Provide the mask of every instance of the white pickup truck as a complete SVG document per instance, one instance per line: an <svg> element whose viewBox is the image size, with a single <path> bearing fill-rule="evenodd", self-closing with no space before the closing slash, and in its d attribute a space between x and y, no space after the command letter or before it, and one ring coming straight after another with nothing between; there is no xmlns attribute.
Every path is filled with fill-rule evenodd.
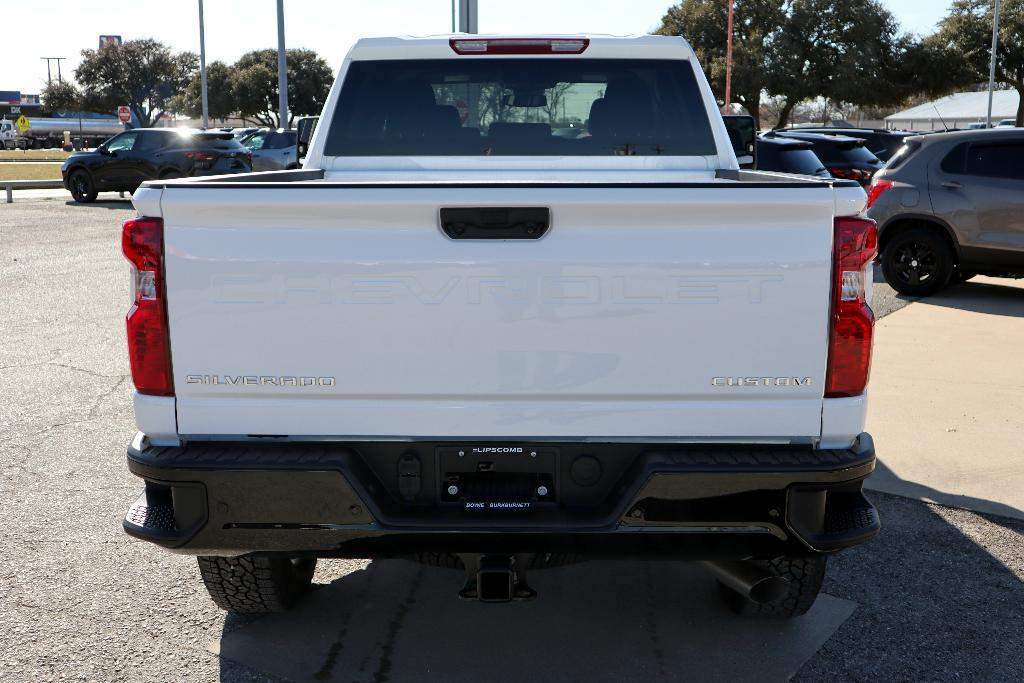
<svg viewBox="0 0 1024 683"><path fill-rule="evenodd" d="M123 249L133 268L134 298L127 324L138 433L128 449L128 468L145 481L145 491L124 518L126 532L180 553L198 555L202 577L218 606L241 613L285 609L309 588L317 557L404 557L467 570L461 597L497 602L532 597L526 571L581 558L679 558L703 561L739 612L792 617L809 609L821 585L827 554L869 540L880 530L877 514L861 489L875 462L873 443L863 429L874 320L869 302L876 227L862 215L866 195L855 182L740 170L710 88L687 42L670 36L502 38L456 36L359 40L344 61L301 170L146 183L133 196L138 215L123 226Z"/></svg>

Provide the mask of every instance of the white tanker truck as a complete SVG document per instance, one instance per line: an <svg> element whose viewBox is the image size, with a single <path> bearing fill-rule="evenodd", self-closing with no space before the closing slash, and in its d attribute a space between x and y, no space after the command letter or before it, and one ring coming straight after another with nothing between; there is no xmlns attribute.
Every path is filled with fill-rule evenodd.
<svg viewBox="0 0 1024 683"><path fill-rule="evenodd" d="M95 147L105 140L127 129L126 125L122 123L115 117L93 118L64 117L28 118L29 127L23 134L16 125L16 119L0 119L0 149L33 149L63 147L65 140L64 134L66 130L72 139L78 138L82 139L82 147L91 148Z"/></svg>

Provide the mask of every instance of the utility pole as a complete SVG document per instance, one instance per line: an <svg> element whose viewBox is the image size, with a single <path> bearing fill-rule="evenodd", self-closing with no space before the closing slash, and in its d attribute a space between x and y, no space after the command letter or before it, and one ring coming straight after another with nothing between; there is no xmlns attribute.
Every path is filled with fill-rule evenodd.
<svg viewBox="0 0 1024 683"><path fill-rule="evenodd" d="M39 58L47 61L47 69L48 73L47 82L48 86L52 83L51 65L51 60L56 60L58 72L58 81L62 83L61 66L60 61L67 59L63 57L43 57Z"/></svg>
<svg viewBox="0 0 1024 683"><path fill-rule="evenodd" d="M207 77L205 54L205 36L203 0L198 0L199 24L200 52L201 99L202 119L202 126L204 130L209 127L208 104Z"/></svg>
<svg viewBox="0 0 1024 683"><path fill-rule="evenodd" d="M478 14L478 4L477 0L459 0L459 32L474 34L478 33L478 24L477 20Z"/></svg>
<svg viewBox="0 0 1024 683"><path fill-rule="evenodd" d="M283 0L277 0L278 46L279 95L279 125L283 128L288 128L288 105L287 82L287 69L284 24L284 17Z"/></svg>
<svg viewBox="0 0 1024 683"><path fill-rule="evenodd" d="M457 23L457 15L456 0L451 0L451 29L452 33L456 33Z"/></svg>
<svg viewBox="0 0 1024 683"><path fill-rule="evenodd" d="M733 42L733 30L734 0L728 0L727 40L727 54L726 65L725 88L723 111L726 115L730 113L731 95L731 80L732 64Z"/></svg>
<svg viewBox="0 0 1024 683"><path fill-rule="evenodd" d="M993 96L998 45L998 32L1000 13L1000 0L994 0L993 21L992 46L988 90L988 102L986 124L988 128L992 128L992 118Z"/></svg>

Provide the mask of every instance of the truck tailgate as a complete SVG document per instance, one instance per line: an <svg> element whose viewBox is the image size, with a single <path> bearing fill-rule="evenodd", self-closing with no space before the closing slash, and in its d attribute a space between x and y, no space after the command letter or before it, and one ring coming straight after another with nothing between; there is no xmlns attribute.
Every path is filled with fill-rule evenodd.
<svg viewBox="0 0 1024 683"><path fill-rule="evenodd" d="M716 182L690 185L558 186L415 185L402 188L312 183L275 187L167 187L163 192L168 309L179 434L187 435L276 435L338 437L612 438L806 440L820 435L830 298L833 194L829 185L779 184L775 187ZM439 210L446 207L549 207L551 227L539 240L452 240L439 227Z"/></svg>

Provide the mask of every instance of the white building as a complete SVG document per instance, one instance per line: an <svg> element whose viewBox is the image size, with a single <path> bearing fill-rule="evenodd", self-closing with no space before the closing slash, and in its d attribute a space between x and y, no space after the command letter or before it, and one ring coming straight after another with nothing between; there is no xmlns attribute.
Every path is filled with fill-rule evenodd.
<svg viewBox="0 0 1024 683"><path fill-rule="evenodd" d="M972 123L985 123L988 104L988 91L957 93L898 112L885 118L886 127L892 129L915 130L941 130L945 128L965 128ZM1003 119L1015 119L1019 101L1019 94L1015 89L994 91L993 96L992 118L994 125Z"/></svg>

